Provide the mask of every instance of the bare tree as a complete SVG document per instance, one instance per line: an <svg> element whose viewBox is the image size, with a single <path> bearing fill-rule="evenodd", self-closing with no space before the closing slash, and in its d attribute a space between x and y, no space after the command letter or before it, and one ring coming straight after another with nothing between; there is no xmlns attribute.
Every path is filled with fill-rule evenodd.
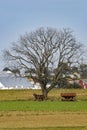
<svg viewBox="0 0 87 130"><path fill-rule="evenodd" d="M44 29L45 28L40 28L34 32L28 33L30 34L26 33L24 36L20 36L20 39L16 42L12 43L12 45L11 50L5 50L4 53L4 57L8 62L9 60L9 66L13 68L17 68L21 73L22 74L26 71L30 72L30 76L38 82L40 83L42 91L42 93L47 99L47 95L49 91L55 87L55 85L57 85L59 80L63 77L63 73L66 68L66 64L67 66L71 66L74 62L74 64L78 62L78 60L81 55L81 44L77 42L71 30L69 29L57 30L52 28L48 28ZM33 76L31 71L27 71L34 68L36 76L35 77ZM50 80L50 85L48 88L47 85ZM57 71L54 71L55 70Z"/></svg>

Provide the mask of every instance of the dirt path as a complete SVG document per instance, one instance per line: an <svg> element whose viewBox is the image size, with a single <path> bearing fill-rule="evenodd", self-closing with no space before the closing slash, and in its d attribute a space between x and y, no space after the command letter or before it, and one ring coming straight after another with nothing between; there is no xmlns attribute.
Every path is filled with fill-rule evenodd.
<svg viewBox="0 0 87 130"><path fill-rule="evenodd" d="M29 128L36 127L34 128L43 127L49 127L64 126L87 126L87 113L79 112L35 112L25 111L27 112L19 111L14 111L2 112L1 110L0 115L0 128L21 128L26 127L24 128L29 127Z"/></svg>

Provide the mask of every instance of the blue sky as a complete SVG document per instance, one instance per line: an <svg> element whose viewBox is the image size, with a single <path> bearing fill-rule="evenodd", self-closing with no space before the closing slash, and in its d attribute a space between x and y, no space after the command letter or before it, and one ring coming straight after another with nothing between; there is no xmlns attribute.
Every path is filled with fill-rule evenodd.
<svg viewBox="0 0 87 130"><path fill-rule="evenodd" d="M74 32L74 33L78 40L84 44L85 46L87 43L87 4L87 0L0 0L0 71L4 66L4 64L2 60L2 51L5 49L9 49L11 44L11 42L16 41L18 40L19 36L25 34L25 32L30 32L40 27L53 27L58 29L67 28L71 28Z"/></svg>

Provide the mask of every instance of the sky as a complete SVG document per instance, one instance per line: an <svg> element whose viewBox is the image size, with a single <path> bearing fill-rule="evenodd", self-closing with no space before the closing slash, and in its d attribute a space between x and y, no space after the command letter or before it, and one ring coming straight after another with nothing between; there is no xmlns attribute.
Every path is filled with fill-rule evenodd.
<svg viewBox="0 0 87 130"><path fill-rule="evenodd" d="M40 27L51 27L59 29L66 28L71 28L74 32L74 34L79 41L86 46L87 42L87 0L0 0L0 70L2 70L5 66L5 62L3 62L3 56L2 58L3 51L4 49L8 49L11 47L11 43L15 41L17 41L20 36L20 35L24 35L27 31L28 32L34 31Z"/></svg>

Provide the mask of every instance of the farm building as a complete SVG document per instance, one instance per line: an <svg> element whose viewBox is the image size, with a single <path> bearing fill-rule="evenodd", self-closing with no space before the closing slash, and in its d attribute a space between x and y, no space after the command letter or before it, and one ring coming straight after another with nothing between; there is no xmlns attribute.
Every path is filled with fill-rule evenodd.
<svg viewBox="0 0 87 130"><path fill-rule="evenodd" d="M0 89L30 89L34 88L34 86L27 78L19 77L14 76L14 74L9 72L0 72Z"/></svg>

